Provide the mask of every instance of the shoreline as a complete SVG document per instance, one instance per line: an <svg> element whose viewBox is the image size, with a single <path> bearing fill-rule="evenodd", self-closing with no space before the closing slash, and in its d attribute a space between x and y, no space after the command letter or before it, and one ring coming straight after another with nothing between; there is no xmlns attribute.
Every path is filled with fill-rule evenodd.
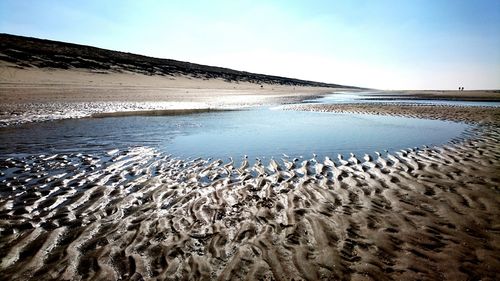
<svg viewBox="0 0 500 281"><path fill-rule="evenodd" d="M236 110L234 109L225 109L203 108L198 109L177 109L155 110L146 110L126 111L106 112L98 113L94 113L86 118L99 118L116 117L139 116L165 116L184 115L213 112L227 111Z"/></svg>
<svg viewBox="0 0 500 281"><path fill-rule="evenodd" d="M10 179L8 187L2 183L0 193L10 188L12 194L0 202L1 235L0 248L6 254L0 264L0 273L18 281L27 276L45 276L49 279L59 276L70 279L118 278L286 279L290 278L311 279L437 279L456 280L476 278L493 280L499 273L499 203L500 133L499 126L488 127L484 125L477 135L453 144L415 150L407 149L370 160L352 159L345 163L309 159L292 168L270 163L258 163L249 167L234 167L217 161L173 159L151 150L143 149L107 152L106 156L92 155L66 155L29 157L22 159L2 159L0 166L8 168L15 180ZM54 167L62 177L47 174L36 177L42 167ZM26 191L21 187L28 179L44 183L40 189L33 186ZM24 167L31 167L27 172L15 173ZM55 188L60 191L54 193L44 192ZM70 169L72 165L79 165L79 170Z"/></svg>
<svg viewBox="0 0 500 281"><path fill-rule="evenodd" d="M47 279L62 277L68 279L186 279L198 278L210 280L221 279L340 279L363 280L367 278L401 280L430 279L458 280L473 279L493 280L499 274L500 230L500 175L500 133L498 109L406 106L377 106L380 114L410 114L478 124L478 129L468 137L442 146L400 150L394 153L383 153L377 158L352 157L343 162L326 158L283 163L271 160L242 166L218 160L193 159L189 160L176 159L147 148L105 152L101 155L68 154L28 156L21 158L0 159L0 171L4 179L0 184L0 204L0 250L6 254L0 261L0 273L14 280L43 276ZM299 105L289 109L334 111L340 108L330 105ZM350 105L343 109L366 113L367 107Z"/></svg>
<svg viewBox="0 0 500 281"><path fill-rule="evenodd" d="M151 87L122 87L101 81L99 87L86 87L84 79L72 86L40 86L15 90L0 83L0 97L10 102L0 105L0 116L6 117L8 112L18 112L6 123L31 122L36 115L39 121L69 118L204 112L208 110L227 110L233 107L277 105L286 110L306 110L390 115L455 121L478 124L465 138L440 146L404 149L394 152L383 152L377 157L352 156L342 161L335 159L268 160L251 164L202 159L178 159L146 147L106 151L90 154L81 153L0 157L0 251L5 254L0 260L0 274L14 280L37 278L44 280L57 279L201 279L210 280L223 279L316 280L320 279L341 280L389 279L396 280L433 279L455 280L476 279L492 280L500 274L500 215L498 207L500 203L500 108L450 106L358 104L321 105L315 104L285 105L322 94L322 89L275 88L251 89L214 80L211 89L196 89L198 80L179 78L179 89L165 88L158 84ZM127 83L160 83L157 77L140 77ZM100 74L112 81L117 76ZM326 94L336 89L324 89Z"/></svg>
<svg viewBox="0 0 500 281"><path fill-rule="evenodd" d="M409 104L391 104L369 103L358 104L354 103L346 103L344 104L307 104L283 106L282 109L287 110L312 111L321 112L351 113L355 113L381 115L386 115L408 117L428 119L433 119L471 123L483 123L496 124L500 123L500 108L493 107L471 106L439 105Z"/></svg>
<svg viewBox="0 0 500 281"><path fill-rule="evenodd" d="M17 135L7 140L6 152L0 158L0 279L17 280L388 280L496 280L500 274L500 108L438 105L379 104L295 104L304 100L335 92L360 93L383 100L410 99L500 101L500 91L381 91L238 71L230 69L137 55L54 41L0 34L0 133L19 128L33 134ZM441 129L459 122L471 124L462 134L439 146L423 146L363 155L293 158L287 156L237 161L206 158L178 158L149 146L151 137L138 125L139 146L117 146L117 141L133 137L118 126L119 138L114 138L108 128L116 123L106 123L98 132L96 123L77 131L71 122L62 132L58 124L37 127L39 122L78 118L100 118L137 115L195 114L204 112L258 107L276 106L284 110L371 114L447 120ZM318 140L299 128L296 132L305 136L305 147L310 150ZM40 153L22 153L22 144L40 148ZM340 134L344 131L315 126L319 133ZM210 141L202 135L195 144L204 151ZM425 132L412 125L408 131L427 138ZM381 126L382 136L403 143ZM348 143L361 139L359 134L347 134ZM84 138L81 142L73 142L71 132ZM249 120L241 117L238 121L247 127ZM255 133L276 132L274 125L268 130ZM59 150L49 150L52 140ZM372 135L368 134L367 141L373 145ZM238 143L236 151L246 150ZM86 144L95 149L85 150Z"/></svg>
<svg viewBox="0 0 500 281"><path fill-rule="evenodd" d="M362 89L284 85L264 83L253 83L246 81L234 81L230 82L220 78L205 79L179 74L168 76L139 74L131 72L121 72L106 71L99 73L86 69L73 68L66 70L62 69L30 67L18 68L15 64L1 61L0 66L0 101L0 127L35 121L85 117L101 113L176 109L194 109L207 108L222 109L294 103L331 93L340 92L362 93L367 91ZM381 98L393 98L397 96L409 99L418 99L422 98L439 99L487 101L500 101L500 92L492 91L389 91L369 90Z"/></svg>
<svg viewBox="0 0 500 281"><path fill-rule="evenodd" d="M500 101L500 90L468 90L464 91L450 90L389 90L385 91L377 90L372 90L370 96L376 96L385 99L383 98L391 99L396 97L400 98L413 99L445 100L468 101L491 101L496 102Z"/></svg>
<svg viewBox="0 0 500 281"><path fill-rule="evenodd" d="M216 109L240 108L264 105L274 105L298 102L304 99L339 90L335 88L307 87L265 84L261 89L260 84L245 82L232 83L218 79L211 79L207 80L182 76L168 78L161 76L151 76L128 73L115 73L97 74L80 70L12 69L0 65L0 70L8 69L10 74L3 77L0 83L0 127L6 127L31 122L75 118L88 117L94 114L138 111L142 112L149 111Z"/></svg>
<svg viewBox="0 0 500 281"><path fill-rule="evenodd" d="M9 102L0 104L0 128L13 127L27 123L66 119L114 116L151 115L175 115L193 112L235 110L263 106L279 106L287 111L292 103L292 109L304 110L316 110L321 111L328 107L326 111L362 113L381 115L385 114L407 116L413 116L418 118L445 119L445 115L441 117L430 114L429 108L451 108L456 121L464 121L464 117L458 117L465 114L470 117L475 115L474 108L478 108L490 112L494 112L496 107L476 106L433 105L417 104L386 104L365 102L361 104L357 103L349 103L320 105L308 103L304 104L297 104L303 101L325 96L320 90L306 89L312 93L285 93L255 94L251 91L233 91L229 96L220 96L220 89L208 95L205 94L199 97L183 98L168 97L165 99L174 101L119 101L115 100L89 101L62 101L48 97L50 101L32 102ZM498 101L490 98L480 98L472 101ZM334 89L330 89L326 95L336 94ZM485 119L487 114L483 113L479 119ZM447 100L443 96L434 100ZM0 93L5 90L0 83ZM404 110L407 112L396 114L399 110ZM405 98L418 100L420 98L404 97ZM389 99L397 101L397 97ZM422 110L413 110L417 108Z"/></svg>

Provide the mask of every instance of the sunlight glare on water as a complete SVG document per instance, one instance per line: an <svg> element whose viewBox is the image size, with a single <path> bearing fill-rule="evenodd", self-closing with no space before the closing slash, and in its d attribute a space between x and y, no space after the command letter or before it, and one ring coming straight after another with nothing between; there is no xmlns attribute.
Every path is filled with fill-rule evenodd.
<svg viewBox="0 0 500 281"><path fill-rule="evenodd" d="M4 144L0 150L1 154L32 153L64 153L95 152L141 146L151 147L180 158L199 157L225 158L229 157L240 158L245 154L251 157L280 157L284 154L294 157L304 156L309 158L314 152L320 156L335 156L339 153L346 155L350 152L358 154L370 153L386 149L390 151L425 145L441 145L462 135L469 125L455 122L386 116L272 110L267 108L249 110L212 112L172 116L139 116L77 119L25 125L19 128L4 129L0 137L0 143Z"/></svg>

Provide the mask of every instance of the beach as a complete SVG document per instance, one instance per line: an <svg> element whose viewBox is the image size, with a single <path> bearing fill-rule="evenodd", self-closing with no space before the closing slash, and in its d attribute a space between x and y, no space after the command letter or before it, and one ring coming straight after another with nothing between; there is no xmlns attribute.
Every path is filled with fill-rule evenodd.
<svg viewBox="0 0 500 281"><path fill-rule="evenodd" d="M231 160L196 157L182 159L145 144L128 148L100 149L99 139L93 152L27 153L14 144L0 159L0 280L496 280L500 274L500 172L500 107L486 107L385 103L309 104L300 102L327 94L344 93L363 94L362 89L310 84L273 77L263 79L272 83L250 81L244 75L237 79L196 77L179 72L171 75L142 74L125 65L118 71L28 66L2 61L0 87L0 133L24 129L46 122L61 124L67 119L147 115L168 115L277 106L278 110L347 113L443 120L470 124L472 129L443 145L410 147L394 151L366 151L366 155L337 156L333 150L328 158L313 156ZM500 101L499 91L374 91L385 98Z"/></svg>
<svg viewBox="0 0 500 281"><path fill-rule="evenodd" d="M35 121L43 121L59 119L88 117L94 114L133 111L212 109L224 109L248 107L269 104L294 103L310 96L331 92L335 88L307 87L280 85L259 84L242 82L228 82L221 79L213 79L207 80L185 76L175 76L168 78L161 76L150 76L133 73L94 73L86 70L28 69L16 69L12 64L4 63L0 68L2 72L0 83L0 126L4 126Z"/></svg>
<svg viewBox="0 0 500 281"><path fill-rule="evenodd" d="M138 149L105 152L100 155L70 154L28 156L1 160L0 169L2 173L0 213L2 262L0 272L11 280L34 278L45 280L58 279L138 279L299 280L387 280L466 280L471 279L494 280L500 267L498 256L499 248L498 222L500 153L499 109L432 106L304 105L290 106L290 110L339 111L445 119L481 124L467 139L440 147L411 148L390 154L382 152L379 158L354 157L341 161L334 158L259 162L249 165L203 159L184 160L172 158L154 150Z"/></svg>

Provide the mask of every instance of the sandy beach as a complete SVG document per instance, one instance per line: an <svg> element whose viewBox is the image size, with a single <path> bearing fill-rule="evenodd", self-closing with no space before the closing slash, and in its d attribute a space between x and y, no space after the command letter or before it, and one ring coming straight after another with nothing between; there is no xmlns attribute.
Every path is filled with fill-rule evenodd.
<svg viewBox="0 0 500 281"><path fill-rule="evenodd" d="M453 90L399 90L377 91L373 91L373 95L376 95L381 98L389 99L396 97L406 97L412 99L425 99L448 100L478 101L500 101L500 90L465 90L461 91Z"/></svg>
<svg viewBox="0 0 500 281"><path fill-rule="evenodd" d="M175 76L168 78L161 76L150 76L133 73L95 73L85 70L65 70L32 68L26 69L17 69L7 62L0 66L0 100L0 126L6 126L35 121L43 121L59 119L88 117L94 114L118 112L163 110L218 109L238 108L268 104L295 103L305 98L331 92L336 88L331 88L260 84L244 82L227 82L220 79L213 79L207 80L185 76Z"/></svg>
<svg viewBox="0 0 500 281"><path fill-rule="evenodd" d="M473 279L494 280L499 273L499 203L500 138L498 109L429 106L305 105L292 110L342 111L457 120L481 124L466 139L440 147L409 149L393 154L382 153L379 158L352 157L346 160L319 159L258 162L252 166L221 161L173 159L154 150L113 151L97 155L76 154L3 159L0 164L2 174L0 211L1 225L1 252L6 253L1 261L0 272L11 280L34 278L45 280L58 279L138 279L299 280L468 280ZM28 188L25 182L37 182Z"/></svg>
<svg viewBox="0 0 500 281"><path fill-rule="evenodd" d="M174 110L237 108L267 104L276 104L297 102L308 96L331 92L336 89L346 89L355 90L360 88L248 72L167 59L161 59L73 44L5 34L0 34L0 113L0 127L35 121L87 117L94 114L131 111Z"/></svg>
<svg viewBox="0 0 500 281"><path fill-rule="evenodd" d="M232 161L205 158L179 159L153 148L141 147L103 151L96 153L20 154L13 157L0 156L0 280L496 280L500 274L500 109L483 107L383 104L316 104L286 105L337 91L359 91L359 89L274 84L180 75L147 75L129 71L112 71L24 67L8 62L0 64L0 130L16 130L21 124L60 119L105 116L119 112L130 114L181 114L191 110L197 111L251 107L262 105L280 105L284 110L330 112L349 112L456 121L475 125L462 137L441 146L409 148L394 152L378 151L377 156L355 155L343 160L335 155L325 158L295 159L285 156L281 159L259 160L252 164L245 158ZM405 96L419 98L499 100L498 91L404 92Z"/></svg>

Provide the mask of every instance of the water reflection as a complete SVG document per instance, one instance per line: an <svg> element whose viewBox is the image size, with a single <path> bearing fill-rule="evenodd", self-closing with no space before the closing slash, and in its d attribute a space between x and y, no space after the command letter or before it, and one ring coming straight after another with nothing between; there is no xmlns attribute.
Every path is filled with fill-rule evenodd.
<svg viewBox="0 0 500 281"><path fill-rule="evenodd" d="M118 148L123 149L136 146L148 146L178 157L184 158L188 157L239 158L246 154L252 159L256 157L280 157L284 154L294 157L304 156L309 158L314 153L321 157L326 156L334 156L338 153L346 155L351 151L358 154L371 153L376 150L394 150L425 145L440 145L460 136L469 126L465 124L445 121L386 116L376 116L370 115L284 111L261 108L252 110L213 112L173 116L141 116L77 119L25 125L19 128L3 129L0 135L0 154L41 153L96 152Z"/></svg>

